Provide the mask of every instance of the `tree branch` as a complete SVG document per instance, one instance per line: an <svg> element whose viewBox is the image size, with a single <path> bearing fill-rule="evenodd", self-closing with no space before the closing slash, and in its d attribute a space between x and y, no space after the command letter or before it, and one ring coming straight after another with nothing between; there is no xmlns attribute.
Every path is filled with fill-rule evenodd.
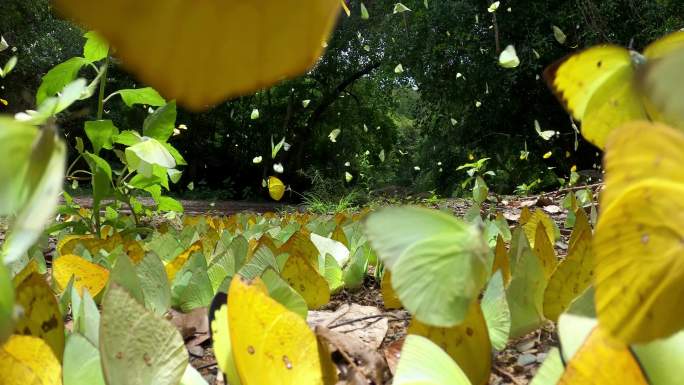
<svg viewBox="0 0 684 385"><path fill-rule="evenodd" d="M377 62L375 63L371 63L358 71L352 74L341 82L333 89L324 95L320 102L307 121L307 127L312 128L324 113L335 101L341 93L345 91L346 88L362 77L370 73L374 70L380 67L381 63Z"/></svg>

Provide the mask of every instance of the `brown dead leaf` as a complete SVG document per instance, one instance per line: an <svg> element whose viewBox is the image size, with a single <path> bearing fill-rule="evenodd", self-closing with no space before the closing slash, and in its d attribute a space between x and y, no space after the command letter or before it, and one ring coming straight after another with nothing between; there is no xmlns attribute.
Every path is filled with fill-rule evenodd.
<svg viewBox="0 0 684 385"><path fill-rule="evenodd" d="M511 222L518 222L518 220L520 219L520 215L519 211L518 213L511 211L506 211L502 214L504 218Z"/></svg>
<svg viewBox="0 0 684 385"><path fill-rule="evenodd" d="M531 200L527 200L520 202L519 206L522 207L532 207L536 205L537 205L538 200L537 199L533 199Z"/></svg>
<svg viewBox="0 0 684 385"><path fill-rule="evenodd" d="M326 346L333 362L339 371L339 380L338 385L365 385L369 384L382 385L390 376L389 370L383 356L374 349L372 349L361 340L350 335L334 331L324 326L319 325L315 327L315 333L320 342Z"/></svg>
<svg viewBox="0 0 684 385"><path fill-rule="evenodd" d="M544 211L550 214L556 214L561 212L562 210L559 206L555 205L546 205L548 206L544 206L543 209Z"/></svg>
<svg viewBox="0 0 684 385"><path fill-rule="evenodd" d="M405 337L391 343L385 348L383 352L389 369L392 375L395 376L396 368L398 364L405 339Z"/></svg>
<svg viewBox="0 0 684 385"><path fill-rule="evenodd" d="M184 339L186 340L197 335L209 335L208 310L207 308L197 308L188 313L182 313L172 309L168 312L166 316L176 327L180 332Z"/></svg>

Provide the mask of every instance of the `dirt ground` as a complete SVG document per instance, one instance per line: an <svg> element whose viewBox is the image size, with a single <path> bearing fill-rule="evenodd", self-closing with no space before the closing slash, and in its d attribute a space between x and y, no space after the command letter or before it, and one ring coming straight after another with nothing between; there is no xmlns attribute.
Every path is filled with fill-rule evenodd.
<svg viewBox="0 0 684 385"><path fill-rule="evenodd" d="M503 351L493 353L493 366L489 384L494 385L512 384L517 385L528 384L545 358L548 351L558 344L552 323L548 323L538 330L524 337L511 341ZM359 305L367 307L376 312L376 316L370 316L375 320L386 320L386 330L376 351L386 358L391 370L396 363L403 339L410 321L410 315L402 310L384 310L379 282L369 275L360 289L353 291L344 290L334 295L330 302L316 313L321 314L332 313L344 306ZM212 351L205 309L198 309L190 315L183 315L172 311L169 316L178 326L185 339L192 363L210 384L224 384ZM532 210L540 208L553 218L561 230L561 238L555 245L556 252L560 259L565 257L570 232L563 227L567 214L561 203L568 190L562 190L537 196L520 197L508 196L497 197L495 202L485 203L483 209L489 212L502 212L511 225L515 224L522 208L526 206ZM218 201L181 200L186 214L193 215L207 214L212 215L229 215L246 211L261 213L269 211L296 210L304 210L301 207L272 202ZM434 204L435 208L447 208L458 216L463 216L472 203L467 199L449 199L440 201ZM74 201L85 207L90 207L92 200L87 197L76 197ZM4 236L0 230L0 241ZM376 321L365 323L370 326Z"/></svg>

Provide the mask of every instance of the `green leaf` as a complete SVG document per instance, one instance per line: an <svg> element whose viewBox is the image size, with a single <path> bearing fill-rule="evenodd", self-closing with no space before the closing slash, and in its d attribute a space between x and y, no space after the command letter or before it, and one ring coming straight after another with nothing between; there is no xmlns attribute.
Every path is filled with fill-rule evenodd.
<svg viewBox="0 0 684 385"><path fill-rule="evenodd" d="M515 263L515 267L512 271L513 276L507 290L507 299L511 314L511 325L510 338L517 338L522 336L539 327L543 321L543 297L547 282L542 264L538 257L534 254L527 243L526 237L520 240L525 243L521 246L520 253L515 262L511 257L511 264Z"/></svg>
<svg viewBox="0 0 684 385"><path fill-rule="evenodd" d="M183 207L181 203L175 199L165 196L161 196L158 201L158 211L172 211L180 213L184 212L183 211Z"/></svg>
<svg viewBox="0 0 684 385"><path fill-rule="evenodd" d="M681 383L682 380L673 375L673 371L677 370L684 367L684 331L680 331L670 337L645 344L633 345L632 349L649 380L649 384L654 385L675 385Z"/></svg>
<svg viewBox="0 0 684 385"><path fill-rule="evenodd" d="M76 333L72 333L68 335L65 347L63 361L63 385L80 385L84 384L93 385L105 385L105 381L102 373L100 355L98 348L81 335Z"/></svg>
<svg viewBox="0 0 684 385"><path fill-rule="evenodd" d="M171 294L164 265L159 257L153 252L148 252L136 266L136 271L140 284L145 302L145 307L160 315L164 314L170 306L171 300Z"/></svg>
<svg viewBox="0 0 684 385"><path fill-rule="evenodd" d="M144 190L150 187L161 185L162 181L160 178L153 174L151 177L147 177L137 174L126 183L134 188L142 189Z"/></svg>
<svg viewBox="0 0 684 385"><path fill-rule="evenodd" d="M91 143L95 154L98 155L101 149L104 148L110 150L113 148L113 138L119 134L119 130L113 123L111 120L101 120L97 121L87 121L85 124L85 132Z"/></svg>
<svg viewBox="0 0 684 385"><path fill-rule="evenodd" d="M182 337L175 327L162 317L147 310L134 299L122 288L115 285L109 288L103 299L100 338L100 349L103 373L108 385L178 385L188 363L188 354Z"/></svg>
<svg viewBox="0 0 684 385"><path fill-rule="evenodd" d="M153 166L156 165L166 168L175 168L175 162L172 156L160 142L152 138L145 137L142 141L138 143L126 148L125 152L128 169L137 171L141 175L149 177L153 175Z"/></svg>
<svg viewBox="0 0 684 385"><path fill-rule="evenodd" d="M93 193L93 208L99 210L99 202L110 195L112 187L112 173L111 168L108 162L102 158L89 152L85 152L84 157L89 165L93 175L92 179Z"/></svg>
<svg viewBox="0 0 684 385"><path fill-rule="evenodd" d="M109 49L109 45L107 41L103 39L100 35L93 31L89 31L83 35L87 39L83 49L83 55L86 60L90 63L98 61L103 59L108 56Z"/></svg>
<svg viewBox="0 0 684 385"><path fill-rule="evenodd" d="M476 177L474 186L472 192L473 196L473 200L478 204L482 204L486 199L489 193L489 188L481 176Z"/></svg>
<svg viewBox="0 0 684 385"><path fill-rule="evenodd" d="M270 269L265 271L261 277L269 292L269 296L277 301L291 311L299 315L304 319L307 319L308 308L305 301L299 293L290 286L276 273Z"/></svg>
<svg viewBox="0 0 684 385"><path fill-rule="evenodd" d="M416 335L408 335L405 341L401 353L401 357L397 366L396 373L392 383L395 385L472 385L468 378L462 370L451 358L448 354L437 345L428 339L424 337Z"/></svg>
<svg viewBox="0 0 684 385"><path fill-rule="evenodd" d="M463 320L472 301L476 299L487 280L487 258L488 248L482 236L476 227L468 225L452 216L435 210L411 207L396 207L383 209L370 215L366 222L366 233L372 246L392 273L392 285L399 298L408 311L422 322L432 326L449 327L456 325Z"/></svg>
<svg viewBox="0 0 684 385"><path fill-rule="evenodd" d="M88 64L88 61L82 57L74 57L54 67L43 76L41 84L38 89L36 96L36 104L40 105L49 97L54 96L56 93L61 91L66 85L75 80L79 72L83 66Z"/></svg>
<svg viewBox="0 0 684 385"><path fill-rule="evenodd" d="M143 87L145 88L128 89L124 89L114 92L110 97L114 95L120 95L124 103L129 107L138 104L159 107L166 105L166 101L153 87Z"/></svg>
<svg viewBox="0 0 684 385"><path fill-rule="evenodd" d="M21 121L35 125L42 125L55 115L69 107L73 103L86 97L90 91L86 83L85 79L77 79L68 83L63 87L54 92L61 91L58 96L45 97L38 105L37 111L29 110L15 114L15 119Z"/></svg>
<svg viewBox="0 0 684 385"><path fill-rule="evenodd" d="M177 165L187 165L187 163L183 157L176 148L175 148L169 143L165 142L161 144L167 149L174 159Z"/></svg>
<svg viewBox="0 0 684 385"><path fill-rule="evenodd" d="M114 143L122 144L126 146L132 146L143 141L142 137L135 131L125 130L120 133L113 138Z"/></svg>
<svg viewBox="0 0 684 385"><path fill-rule="evenodd" d="M57 103L54 110L53 114L56 114L64 110L70 106L75 102L81 99L81 95L86 91L87 84L85 79L79 78L68 84L61 90L57 99Z"/></svg>
<svg viewBox="0 0 684 385"><path fill-rule="evenodd" d="M159 140L161 142L166 142L173 133L177 114L175 101L171 101L162 107L158 108L155 112L149 115L145 120L143 124L143 135Z"/></svg>
<svg viewBox="0 0 684 385"><path fill-rule="evenodd" d="M85 100L93 96L98 88L102 76L106 75L105 72L106 65L102 65L97 71L97 76L92 80L90 82L80 96L79 100Z"/></svg>
<svg viewBox="0 0 684 385"><path fill-rule="evenodd" d="M556 385L562 376L565 369L558 348L554 347L547 354L546 358L534 377L530 385Z"/></svg>
<svg viewBox="0 0 684 385"><path fill-rule="evenodd" d="M504 349L508 341L511 324L511 314L509 309L501 271L497 271L490 280L481 302L482 311L487 325L492 345L495 349L500 351Z"/></svg>

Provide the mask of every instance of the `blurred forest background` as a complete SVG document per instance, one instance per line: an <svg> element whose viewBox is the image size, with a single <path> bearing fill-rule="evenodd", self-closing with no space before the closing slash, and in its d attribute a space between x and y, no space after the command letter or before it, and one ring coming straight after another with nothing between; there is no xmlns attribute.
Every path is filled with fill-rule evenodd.
<svg viewBox="0 0 684 385"><path fill-rule="evenodd" d="M412 11L393 14L395 1L364 0L370 18L361 18L360 1L350 1L351 17L342 13L322 60L309 73L252 95L223 103L202 114L180 110L177 122L189 127L170 140L189 162L176 192L188 196L210 195L220 199L261 199L267 196L261 181L274 173L273 165L280 162L285 170L279 177L295 191L334 196L356 191L367 193L390 188L411 193L431 191L442 196L461 195L470 188L462 184L469 176L458 166L490 157L477 172L494 171L485 178L492 192L507 193L555 189L567 182L573 164L585 175L599 166L598 150L576 135L569 117L544 84L543 69L559 57L596 43L610 43L642 49L647 43L684 25L684 1L678 0L528 0L502 1L497 13L488 13L489 1L467 0L406 0L402 2ZM35 105L34 95L43 75L56 64L80 54L84 41L82 29L55 17L47 0L3 0L0 12L0 32L18 51L1 55L17 54L20 58L11 80L4 82L0 95L10 103L0 106L0 112L20 112ZM96 102L91 99L75 106L76 113L63 114L58 122L71 144L75 136L83 136L83 122L96 116ZM105 115L120 122L138 122L148 113L145 108L112 107ZM112 89L139 87L135 79L115 64L108 76ZM513 70L498 66L499 51L513 43L522 64ZM290 148L271 160L271 141L278 142L284 137ZM535 119L541 129L558 132L548 141L535 131ZM567 37L562 44L554 30L554 25ZM342 130L334 143L328 134L337 129ZM251 119L254 108L259 110L259 119ZM264 156L260 164L252 162L256 156ZM354 177L348 183L345 172ZM191 181L195 191L187 191Z"/></svg>

